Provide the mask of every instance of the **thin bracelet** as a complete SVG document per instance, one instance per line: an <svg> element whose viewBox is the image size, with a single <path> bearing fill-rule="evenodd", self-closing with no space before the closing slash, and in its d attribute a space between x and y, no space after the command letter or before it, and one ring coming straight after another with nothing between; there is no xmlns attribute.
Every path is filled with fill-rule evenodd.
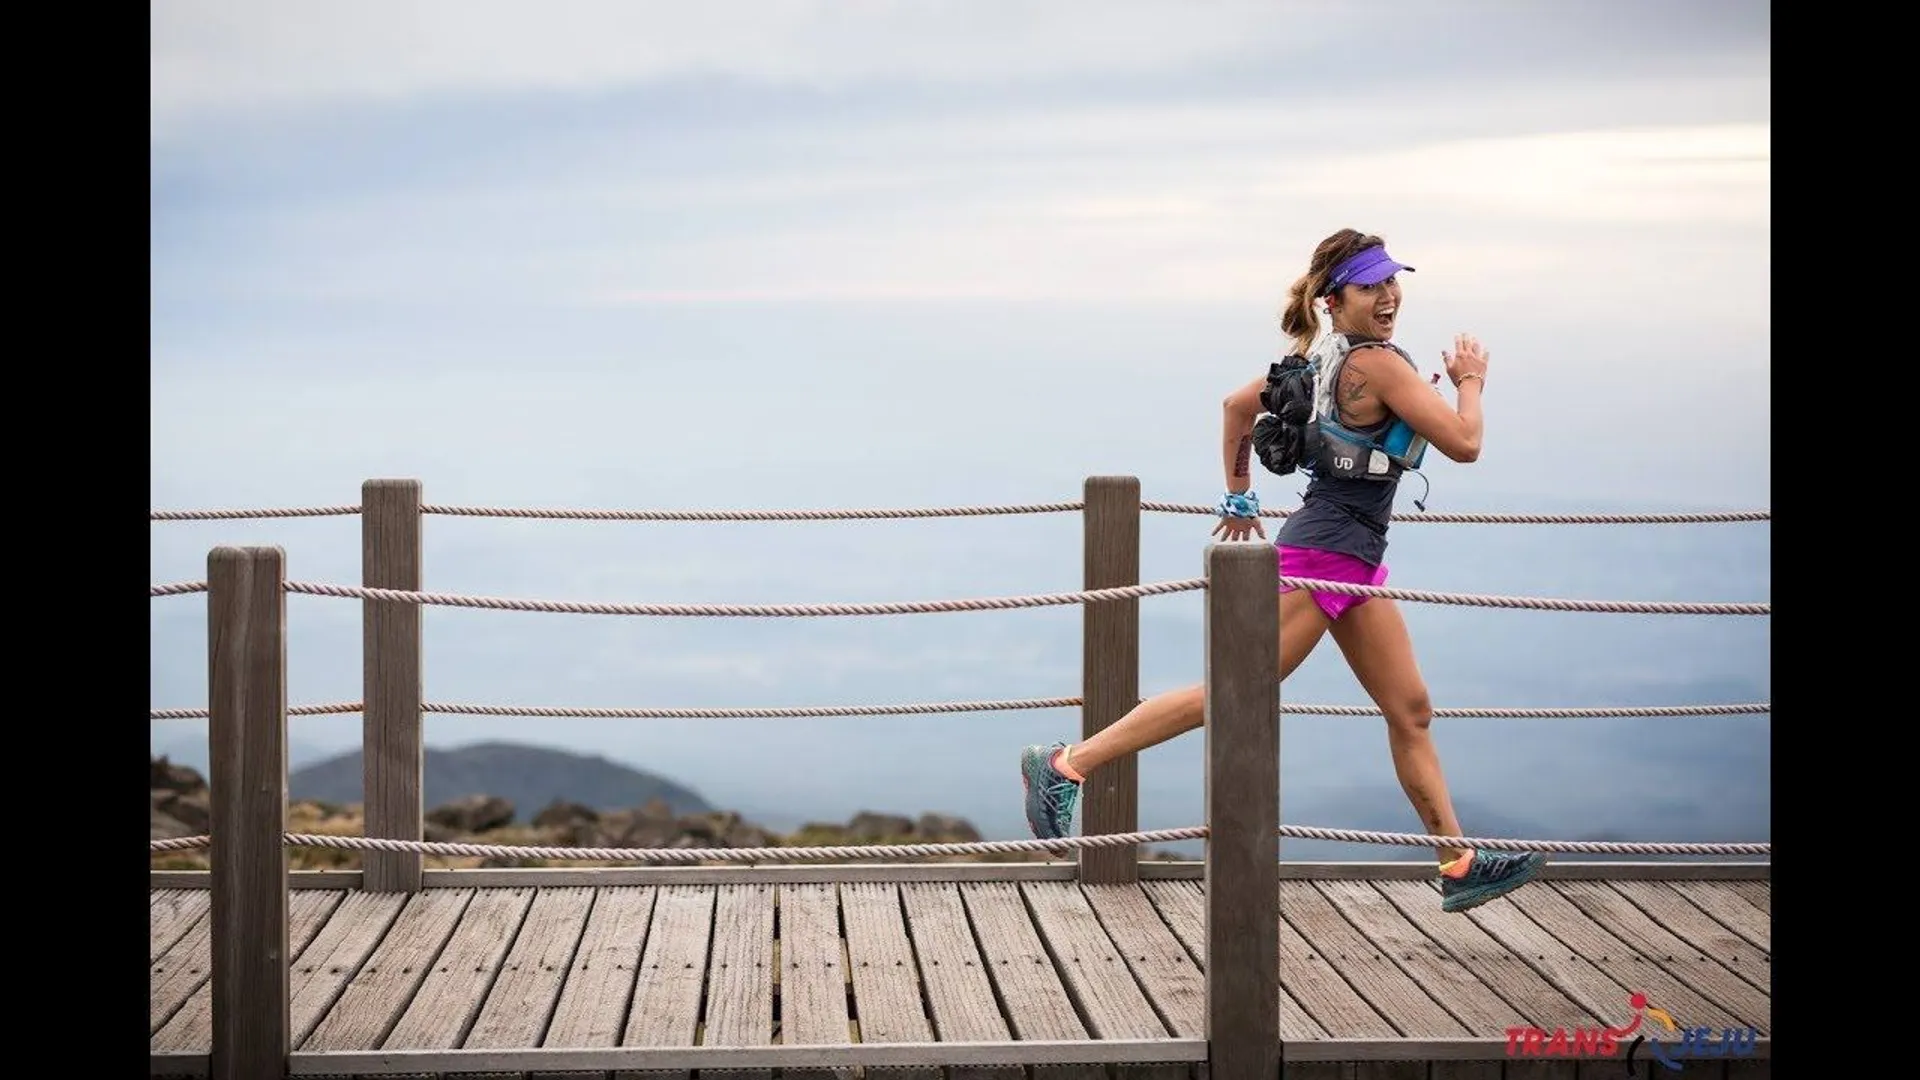
<svg viewBox="0 0 1920 1080"><path fill-rule="evenodd" d="M1455 383L1456 389L1465 382L1471 379L1480 379L1484 382L1483 376L1479 373L1470 373L1463 374Z"/></svg>

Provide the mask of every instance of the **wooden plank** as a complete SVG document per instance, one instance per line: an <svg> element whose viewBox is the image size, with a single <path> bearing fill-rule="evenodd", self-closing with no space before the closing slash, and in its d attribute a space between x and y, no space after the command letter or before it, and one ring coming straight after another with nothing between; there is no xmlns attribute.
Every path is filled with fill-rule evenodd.
<svg viewBox="0 0 1920 1080"><path fill-rule="evenodd" d="M622 1044L650 1046L690 1046L696 1043L716 894L715 887L673 886L660 889L655 899L652 922L637 975ZM671 1075L685 1077L685 1071Z"/></svg>
<svg viewBox="0 0 1920 1080"><path fill-rule="evenodd" d="M1204 907L1199 882L1168 880L1150 880L1142 883L1142 888L1170 929L1186 948L1197 967L1205 971ZM1320 1040L1328 1037L1327 1033L1304 1009L1288 984L1283 970L1279 1011L1281 1039L1287 1042Z"/></svg>
<svg viewBox="0 0 1920 1080"><path fill-rule="evenodd" d="M211 981L203 981L171 1019L151 1038L150 1049L155 1052L210 1052L212 1036L211 1021ZM328 918L345 896L344 892L305 890L290 896L289 948L296 964Z"/></svg>
<svg viewBox="0 0 1920 1080"><path fill-rule="evenodd" d="M1205 1038L1205 985L1202 969L1160 915L1146 893L1139 885L1086 885L1081 890L1166 1029L1178 1037Z"/></svg>
<svg viewBox="0 0 1920 1080"><path fill-rule="evenodd" d="M1196 963L1156 910L1152 902L1137 884L1119 885L1084 885L1081 890L1161 1023L1177 1037L1205 1039L1205 970ZM1195 1069L1130 1067L1115 1071L1120 1080L1149 1076L1179 1078L1195 1073Z"/></svg>
<svg viewBox="0 0 1920 1080"><path fill-rule="evenodd" d="M962 883L959 896L975 928L989 973L1016 1040L1087 1040L1090 1035L1074 1008L1068 993L1025 909L1016 883ZM1093 1064L1056 1068L1033 1067L1034 1080L1105 1080L1106 1070Z"/></svg>
<svg viewBox="0 0 1920 1080"><path fill-rule="evenodd" d="M1771 882L1763 879L1762 881L1734 881L1724 883L1726 887L1762 911L1770 914L1770 898Z"/></svg>
<svg viewBox="0 0 1920 1080"><path fill-rule="evenodd" d="M840 886L840 901L845 929L848 968L851 981L853 1019L860 1043L932 1042L933 1032L922 998L920 970L905 925L899 886L889 883L848 883ZM939 1069L915 1069L900 1074L903 1080L939 1080Z"/></svg>
<svg viewBox="0 0 1920 1080"><path fill-rule="evenodd" d="M1138 598L1083 604L1081 736L1088 740L1122 717L1138 703L1139 643ZM1083 588L1090 590L1139 584L1140 568L1140 480L1130 476L1091 476L1085 480L1083 510ZM1138 754L1126 753L1097 768L1081 786L1081 834L1085 835L1125 833L1138 831ZM1088 883L1119 884L1137 881L1138 845L1078 848L1079 880Z"/></svg>
<svg viewBox="0 0 1920 1080"><path fill-rule="evenodd" d="M1487 904L1465 914L1565 989L1601 1022L1620 1024L1633 1014L1627 999L1635 992L1646 992L1652 1002L1676 1016L1703 1023L1721 1020L1730 1024L1738 1020L1632 950L1626 943L1592 922L1562 896L1546 888L1517 890L1507 896L1507 903Z"/></svg>
<svg viewBox="0 0 1920 1080"><path fill-rule="evenodd" d="M1675 936L1701 952L1714 958L1751 985L1770 994L1771 984L1770 957L1681 896L1665 882L1616 882L1607 886Z"/></svg>
<svg viewBox="0 0 1920 1080"><path fill-rule="evenodd" d="M1068 883L1022 883L1020 887L1042 938L1093 1037L1104 1040L1167 1038L1170 1033L1079 886ZM1177 1080L1190 1072L1185 1066L1121 1065L1116 1068L1117 1080ZM1137 886L1107 886L1128 889L1137 893Z"/></svg>
<svg viewBox="0 0 1920 1080"><path fill-rule="evenodd" d="M1069 995L1028 917L1015 883L967 883L960 886L961 899L978 931L981 947L1016 1039L1072 1040L1091 1037L1072 1006Z"/></svg>
<svg viewBox="0 0 1920 1080"><path fill-rule="evenodd" d="M1728 887L1730 883L1689 881L1675 883L1672 888L1690 902L1762 951L1770 956L1770 915L1744 899Z"/></svg>
<svg viewBox="0 0 1920 1080"><path fill-rule="evenodd" d="M351 892L347 894L290 971L290 1036L294 1047L299 1048L387 932L407 902L407 894Z"/></svg>
<svg viewBox="0 0 1920 1080"><path fill-rule="evenodd" d="M533 897L523 925L506 956L472 1026L460 1046L467 1048L527 1048L540 1046L595 898L593 890L577 886L539 889Z"/></svg>
<svg viewBox="0 0 1920 1080"><path fill-rule="evenodd" d="M378 1049L427 975L475 894L473 890L425 890L403 895L407 901L392 926L299 1048L307 1050Z"/></svg>
<svg viewBox="0 0 1920 1080"><path fill-rule="evenodd" d="M707 976L706 1011L701 1044L708 1046L771 1046L774 1030L774 953L777 886L766 882L718 886L715 909L713 938ZM771 1077L771 1070L707 1070L702 1070L702 1079Z"/></svg>
<svg viewBox="0 0 1920 1080"><path fill-rule="evenodd" d="M1281 917L1381 1016L1387 1020L1401 1036L1411 1038L1456 1038L1468 1036L1470 1031L1391 958L1351 926L1331 902L1308 882L1283 882L1278 886Z"/></svg>
<svg viewBox="0 0 1920 1080"><path fill-rule="evenodd" d="M1283 980L1299 998L1302 1004L1330 1036L1337 1038L1396 1038L1403 1034L1367 1002L1293 925L1283 918L1277 920L1281 947L1280 972Z"/></svg>
<svg viewBox="0 0 1920 1080"><path fill-rule="evenodd" d="M845 948L841 937L838 886L830 884L798 884L781 886L779 918L780 1040L783 1045L833 1044L853 1042L851 1015L848 1006L848 977ZM843 1080L851 1080L858 1070L843 1067L832 1072ZM816 1077L828 1074L817 1070L799 1070L799 1077Z"/></svg>
<svg viewBox="0 0 1920 1080"><path fill-rule="evenodd" d="M1407 921L1442 948L1456 962L1512 1007L1510 1026L1530 1025L1551 1031L1593 1023L1588 1011L1468 918L1442 911L1430 869L1427 882L1376 881L1367 885L1382 895Z"/></svg>
<svg viewBox="0 0 1920 1080"><path fill-rule="evenodd" d="M1079 888L1068 883L1023 883L1018 886L1031 911L1035 923L1093 1037L1103 1039L1140 1039L1168 1037L1168 1032Z"/></svg>
<svg viewBox="0 0 1920 1080"><path fill-rule="evenodd" d="M586 925L565 977L553 1015L540 1045L544 1047L603 1047L616 1045L625 1025L645 947L650 943L650 924L656 899L655 886L615 886L596 889Z"/></svg>
<svg viewBox="0 0 1920 1080"><path fill-rule="evenodd" d="M158 1032L174 1015L203 982L210 982L213 921L210 916L195 920L186 934L150 965L150 1037Z"/></svg>
<svg viewBox="0 0 1920 1080"><path fill-rule="evenodd" d="M200 920L206 917L210 909L211 895L209 890L163 889L150 893L150 964L155 962Z"/></svg>
<svg viewBox="0 0 1920 1080"><path fill-rule="evenodd" d="M780 1042L784 1045L840 1044L853 1041L852 1019L848 1006L848 977L845 946L841 938L838 885L809 883L781 886L779 906L779 982ZM844 1067L831 1071L843 1080L850 1080L859 1070ZM820 1070L798 1070L798 1077L816 1077L828 1075Z"/></svg>
<svg viewBox="0 0 1920 1080"><path fill-rule="evenodd" d="M1755 988L1703 950L1673 934L1605 884L1594 882L1546 883L1546 890L1561 896L1599 927L1604 927L1649 962L1665 970L1693 990L1764 1035L1770 1033L1770 995Z"/></svg>
<svg viewBox="0 0 1920 1080"><path fill-rule="evenodd" d="M1326 880L1312 884L1373 947L1389 958L1454 1017L1471 1037L1502 1038L1518 1018L1513 1006L1404 916L1378 891L1365 881ZM1289 902L1283 894L1282 911L1288 910Z"/></svg>
<svg viewBox="0 0 1920 1080"><path fill-rule="evenodd" d="M1551 1032L1564 1025L1568 1030L1624 1021L1630 1013L1627 1001L1633 987L1625 986L1580 953L1579 947L1562 942L1510 903L1486 904L1463 915L1580 1006L1584 1013L1573 1022L1562 1025L1538 1025ZM1621 945L1613 954L1620 958L1628 951ZM1508 895L1509 902L1527 889L1522 889ZM1604 950L1595 949L1596 958Z"/></svg>
<svg viewBox="0 0 1920 1080"><path fill-rule="evenodd" d="M900 888L907 928L920 962L921 977L935 1039L946 1041L987 1042L1011 1040L1011 1032L995 1001L994 991L956 885L949 883L901 883ZM953 1066L948 1069L949 1080L1021 1080L1024 1071L1018 1066Z"/></svg>
<svg viewBox="0 0 1920 1080"><path fill-rule="evenodd" d="M1767 999L1723 971L1722 985L1739 988L1738 1004L1759 1014L1750 1018L1736 1008L1700 992L1658 959L1669 954L1643 952L1623 937L1626 927L1617 932L1584 912L1565 895L1551 887L1519 890L1510 895L1515 905L1538 926L1621 984L1629 992L1646 992L1650 1004L1664 1009L1684 1025L1710 1024L1716 1028L1756 1026L1771 1011ZM1613 1014L1623 1019L1632 1014L1624 999ZM1647 922L1628 919L1643 928Z"/></svg>
<svg viewBox="0 0 1920 1080"><path fill-rule="evenodd" d="M508 951L517 936L533 898L532 888L478 889L391 1032L379 1044L382 1049L439 1049L460 1046L480 1009Z"/></svg>

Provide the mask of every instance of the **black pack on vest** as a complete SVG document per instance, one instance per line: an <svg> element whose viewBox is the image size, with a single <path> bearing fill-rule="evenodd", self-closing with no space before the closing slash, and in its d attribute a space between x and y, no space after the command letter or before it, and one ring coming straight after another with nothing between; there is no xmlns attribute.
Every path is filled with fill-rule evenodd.
<svg viewBox="0 0 1920 1080"><path fill-rule="evenodd" d="M1340 424L1332 397L1341 369L1356 343L1349 335L1334 333L1324 336L1306 356L1292 354L1271 365L1260 401L1267 412L1257 419L1253 431L1254 448L1267 470L1282 476L1300 469L1317 478L1393 480L1409 469L1419 469L1428 443L1397 416L1375 437ZM1363 339L1357 344L1390 347L1411 365L1418 367L1406 352L1390 342L1371 342Z"/></svg>

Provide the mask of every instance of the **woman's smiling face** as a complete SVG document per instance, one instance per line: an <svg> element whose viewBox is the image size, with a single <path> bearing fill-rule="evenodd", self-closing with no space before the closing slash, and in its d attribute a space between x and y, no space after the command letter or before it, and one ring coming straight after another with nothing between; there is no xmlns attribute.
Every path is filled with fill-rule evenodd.
<svg viewBox="0 0 1920 1080"><path fill-rule="evenodd" d="M1376 284L1343 286L1336 297L1337 303L1331 305L1335 326L1342 331L1384 339L1391 338L1402 297L1402 289L1396 274Z"/></svg>

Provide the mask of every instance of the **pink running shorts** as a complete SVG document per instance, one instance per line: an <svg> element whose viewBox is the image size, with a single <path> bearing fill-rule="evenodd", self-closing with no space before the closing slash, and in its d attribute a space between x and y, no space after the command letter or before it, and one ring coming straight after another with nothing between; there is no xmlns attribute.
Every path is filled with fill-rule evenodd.
<svg viewBox="0 0 1920 1080"><path fill-rule="evenodd" d="M1380 586L1388 579L1388 569L1385 564L1375 566L1349 555L1316 549L1276 545L1278 571L1281 576L1332 581L1367 586ZM1330 620L1337 621L1346 611L1367 601L1369 597L1314 591L1313 598ZM1295 591L1295 587L1282 583L1279 592Z"/></svg>

